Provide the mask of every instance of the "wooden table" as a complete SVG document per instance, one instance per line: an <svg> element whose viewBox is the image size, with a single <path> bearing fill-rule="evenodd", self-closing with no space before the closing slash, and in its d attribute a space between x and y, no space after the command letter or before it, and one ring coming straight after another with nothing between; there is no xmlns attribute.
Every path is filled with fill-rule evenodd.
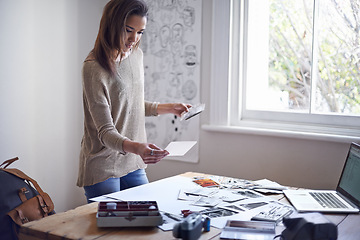
<svg viewBox="0 0 360 240"><path fill-rule="evenodd" d="M19 239L24 240L57 239L95 239L99 240L112 239L120 239L135 240L139 239L160 240L164 240L175 239L172 235L172 231L163 231L157 227L115 228L98 228L96 224L96 215L98 203L91 203L65 212L56 214L39 220L27 223L20 228ZM360 218L360 214L324 214L327 218L338 226L338 239L360 239L360 227L359 229ZM210 232L206 232L201 235L201 240L210 239L218 240L222 229L212 228ZM180 175L187 177L200 176L205 174L189 172ZM286 198L281 194L271 196L282 202L287 202ZM281 226L277 228L278 235L284 229Z"/></svg>
<svg viewBox="0 0 360 240"><path fill-rule="evenodd" d="M155 227L133 228L98 228L96 224L96 215L98 203L91 203L63 213L58 213L40 220L28 223L21 227L20 232L19 239L29 240L52 239L95 239L99 240L112 239L122 239L133 240L138 239L161 240L175 239L172 235L172 231L163 231L160 229ZM219 234L221 230L213 228L210 232L203 234L201 239L210 239L215 235Z"/></svg>

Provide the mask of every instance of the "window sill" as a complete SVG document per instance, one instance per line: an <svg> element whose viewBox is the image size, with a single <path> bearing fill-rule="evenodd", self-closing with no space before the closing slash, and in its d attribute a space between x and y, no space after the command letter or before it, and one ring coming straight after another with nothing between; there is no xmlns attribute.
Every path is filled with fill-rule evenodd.
<svg viewBox="0 0 360 240"><path fill-rule="evenodd" d="M281 137L315 140L337 142L342 142L346 143L353 142L360 142L360 130L356 129L349 129L337 128L329 126L328 127L320 126L305 126L293 124L274 123L270 123L247 121L243 121L240 125L236 126L216 125L202 125L202 129L207 131L222 132L268 136Z"/></svg>

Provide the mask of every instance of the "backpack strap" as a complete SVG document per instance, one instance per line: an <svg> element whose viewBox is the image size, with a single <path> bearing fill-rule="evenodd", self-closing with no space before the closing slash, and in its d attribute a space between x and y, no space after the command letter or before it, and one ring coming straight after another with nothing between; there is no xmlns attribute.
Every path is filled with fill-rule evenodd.
<svg viewBox="0 0 360 240"><path fill-rule="evenodd" d="M28 200L25 194L28 192L30 192L24 187L18 190L19 199L20 198L22 202L26 202L24 201Z"/></svg>
<svg viewBox="0 0 360 240"><path fill-rule="evenodd" d="M30 177L20 170L18 169L12 168L10 169L3 169L3 171L7 172L20 178L28 181L31 182L38 192L42 195L44 193L43 191L36 181Z"/></svg>
<svg viewBox="0 0 360 240"><path fill-rule="evenodd" d="M50 210L48 206L45 202L44 198L40 195L35 196L37 197L39 204L43 212L44 216L48 216L50 212Z"/></svg>
<svg viewBox="0 0 360 240"><path fill-rule="evenodd" d="M0 168L4 165L6 165L2 168L4 169L15 161L16 161L20 158L16 157L15 158L9 159L3 162L0 166Z"/></svg>
<svg viewBox="0 0 360 240"><path fill-rule="evenodd" d="M24 224L30 221L27 217L25 217L21 209L19 209L15 208L15 210L18 214L18 215L20 218L22 224Z"/></svg>

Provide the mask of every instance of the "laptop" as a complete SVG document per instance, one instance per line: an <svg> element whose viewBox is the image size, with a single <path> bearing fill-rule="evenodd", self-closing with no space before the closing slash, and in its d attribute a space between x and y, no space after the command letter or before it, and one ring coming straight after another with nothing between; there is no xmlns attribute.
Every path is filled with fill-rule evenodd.
<svg viewBox="0 0 360 240"><path fill-rule="evenodd" d="M360 145L355 143L351 143L345 163L336 190L283 190L284 194L298 212L322 212L345 213L355 213L359 212L360 204Z"/></svg>

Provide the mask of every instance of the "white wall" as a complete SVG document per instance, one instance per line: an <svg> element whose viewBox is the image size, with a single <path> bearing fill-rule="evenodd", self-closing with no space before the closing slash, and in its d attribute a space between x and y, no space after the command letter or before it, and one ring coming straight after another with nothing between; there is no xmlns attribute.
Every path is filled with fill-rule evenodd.
<svg viewBox="0 0 360 240"><path fill-rule="evenodd" d="M18 155L21 159L12 167L18 167L37 180L44 190L50 194L55 203L57 212L63 211L85 203L83 190L75 186L77 175L78 157L82 132L82 104L80 71L82 61L94 44L102 9L108 0L66 0L60 1L38 0L0 0L0 107L1 111L0 124L0 162ZM315 141L244 134L213 132L201 130L199 142L200 150L200 163L190 163L163 161L148 168L148 176L151 181L187 171L194 171L252 179L267 178L289 185L308 187L324 187L331 188L335 186L349 144L321 141ZM202 65L201 89L202 101L209 107L210 101L209 97L210 91L208 82L210 78L211 54L211 30L212 0L203 0ZM210 113L206 111L200 115L202 124L209 124Z"/></svg>
<svg viewBox="0 0 360 240"><path fill-rule="evenodd" d="M19 168L38 181L43 190L49 193L55 204L57 211L62 211L76 206L85 203L85 198L82 189L75 186L76 182L79 150L82 132L81 63L91 49L96 36L103 7L107 1L67 0L59 1L37 0L23 0L19 1L3 0L0 3L0 77L1 84L0 105L1 112L0 125L0 162L16 156L21 159L12 166Z"/></svg>

